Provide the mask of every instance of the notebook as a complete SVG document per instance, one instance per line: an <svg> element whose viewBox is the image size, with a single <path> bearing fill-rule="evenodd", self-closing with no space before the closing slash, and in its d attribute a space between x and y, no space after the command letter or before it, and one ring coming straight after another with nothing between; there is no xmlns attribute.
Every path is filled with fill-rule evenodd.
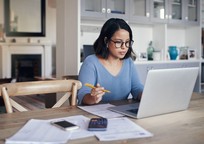
<svg viewBox="0 0 204 144"><path fill-rule="evenodd" d="M183 68L165 69L149 70L144 87L143 93L142 96L140 103L129 104L111 107L108 109L134 118L143 118L158 115L174 112L179 111L186 110L188 107L194 87L198 74L199 67L192 67L190 68Z"/></svg>

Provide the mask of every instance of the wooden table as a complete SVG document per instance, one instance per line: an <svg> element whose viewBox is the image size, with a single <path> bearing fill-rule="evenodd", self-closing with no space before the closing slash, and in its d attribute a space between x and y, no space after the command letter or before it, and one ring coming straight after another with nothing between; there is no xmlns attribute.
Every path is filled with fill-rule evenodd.
<svg viewBox="0 0 204 144"><path fill-rule="evenodd" d="M94 137L92 137L69 141L69 143L74 144L83 144L104 143L113 144L122 143L145 144L200 144L204 144L204 95L194 93L191 100L190 105L188 110L174 113L157 116L141 119L130 119L144 128L155 135L153 137L137 139L132 139L110 142L100 142ZM47 119L65 117L75 115L84 115L88 117L92 117L94 116L75 107L65 107L61 108L51 109L32 111L10 114L0 114L0 143L4 143L5 138L9 137L16 133L28 120L32 118L41 119Z"/></svg>

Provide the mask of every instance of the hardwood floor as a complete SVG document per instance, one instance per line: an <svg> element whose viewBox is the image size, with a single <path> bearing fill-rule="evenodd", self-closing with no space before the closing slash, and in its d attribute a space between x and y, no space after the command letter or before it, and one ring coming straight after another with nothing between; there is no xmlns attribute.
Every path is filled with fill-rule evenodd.
<svg viewBox="0 0 204 144"><path fill-rule="evenodd" d="M25 107L25 108L29 110L44 109L45 107L44 96L38 95L33 95L29 96L23 96L13 97L14 100L18 103ZM5 108L1 107L0 109L0 113L5 113ZM16 112L19 112L15 110L13 110Z"/></svg>
<svg viewBox="0 0 204 144"><path fill-rule="evenodd" d="M45 108L45 105L43 96L37 95L32 95L30 96L23 96L13 97L14 100L26 108L30 110L42 109Z"/></svg>

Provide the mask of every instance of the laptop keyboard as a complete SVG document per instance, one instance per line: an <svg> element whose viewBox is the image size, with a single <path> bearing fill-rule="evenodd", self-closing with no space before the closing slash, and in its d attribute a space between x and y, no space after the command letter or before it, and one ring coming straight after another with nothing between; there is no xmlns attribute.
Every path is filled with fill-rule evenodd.
<svg viewBox="0 0 204 144"><path fill-rule="evenodd" d="M137 114L138 112L138 108L136 109L126 110L128 111L132 113L133 113Z"/></svg>

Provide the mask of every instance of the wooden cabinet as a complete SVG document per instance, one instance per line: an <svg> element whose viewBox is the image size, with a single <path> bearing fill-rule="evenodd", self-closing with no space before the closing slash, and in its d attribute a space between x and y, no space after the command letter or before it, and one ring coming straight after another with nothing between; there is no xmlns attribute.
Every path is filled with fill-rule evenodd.
<svg viewBox="0 0 204 144"><path fill-rule="evenodd" d="M200 19L200 4L200 0L188 0L190 1L184 0L130 0L130 13L129 20L134 23L158 23L177 24L188 25L195 24L199 25Z"/></svg>
<svg viewBox="0 0 204 144"><path fill-rule="evenodd" d="M104 20L105 20L109 18L114 17L122 18L127 20L128 19L129 9L128 11L129 4L129 0L81 0L81 18L84 19Z"/></svg>
<svg viewBox="0 0 204 144"><path fill-rule="evenodd" d="M133 22L140 23L150 23L150 1L148 0L130 0L130 12L129 21L135 23Z"/></svg>
<svg viewBox="0 0 204 144"><path fill-rule="evenodd" d="M190 1L184 0L169 0L168 8L168 13L169 23L181 24L190 25L199 25L200 19L200 0L188 0Z"/></svg>
<svg viewBox="0 0 204 144"><path fill-rule="evenodd" d="M168 13L169 23L173 23L177 24L182 23L180 24L185 24L184 17L185 17L184 12L185 8L184 10L184 1L180 0L169 0L169 6Z"/></svg>
<svg viewBox="0 0 204 144"><path fill-rule="evenodd" d="M200 24L200 7L201 3L200 0L189 0L187 1L185 0L185 4L184 2L185 7L183 8L185 8L184 13L185 11L184 15L186 22L188 22L190 24Z"/></svg>
<svg viewBox="0 0 204 144"><path fill-rule="evenodd" d="M124 19L133 23L140 23L144 24L160 23L189 25L195 24L199 25L200 21L200 0L81 0L81 18L87 20L87 19L98 20L106 20L112 17L116 17Z"/></svg>
<svg viewBox="0 0 204 144"><path fill-rule="evenodd" d="M167 23L168 21L168 1L166 0L130 0L130 14L129 18L130 22L137 23L146 23L151 24L158 23Z"/></svg>
<svg viewBox="0 0 204 144"><path fill-rule="evenodd" d="M168 1L166 0L150 0L150 4L151 8L150 6L151 12L150 10L151 14L151 21L154 22L167 23L168 21Z"/></svg>
<svg viewBox="0 0 204 144"><path fill-rule="evenodd" d="M106 11L105 6L106 8L106 4L104 0L81 0L81 17L87 19L96 18L101 19L105 19Z"/></svg>

